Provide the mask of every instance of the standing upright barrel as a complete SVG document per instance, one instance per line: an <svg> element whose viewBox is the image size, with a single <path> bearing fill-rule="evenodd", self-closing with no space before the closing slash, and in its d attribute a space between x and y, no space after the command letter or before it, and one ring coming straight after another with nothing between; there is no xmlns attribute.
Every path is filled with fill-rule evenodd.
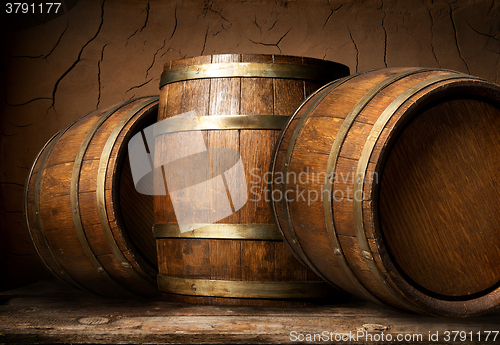
<svg viewBox="0 0 500 345"><path fill-rule="evenodd" d="M157 147L165 147L167 141L178 136L178 144L169 149L155 151L155 161L169 160L168 155L178 157L156 176L155 183L166 187L166 195L155 195L155 222L154 231L157 241L159 271L158 284L165 297L171 300L195 303L257 305L281 305L302 304L308 299L345 296L345 294L328 285L309 269L294 258L275 227L269 206L268 191L269 170L274 144L284 123L298 105L312 92L329 81L348 75L350 70L344 65L316 59L273 55L213 55L178 60L166 63L160 84L161 90L158 118L158 128L155 132ZM181 220L172 197L174 191L185 196L192 193L191 203L206 202L201 207L192 209L192 223ZM198 214L214 212L222 207L225 202L231 213L222 219L214 218L210 221L196 222ZM207 181L201 178L189 185L183 182L200 166L208 167ZM222 190L219 201L209 201L208 194L213 194L217 179ZM192 189L212 183L204 195L200 193L194 195ZM168 182L176 179L184 183L183 188L175 188ZM231 160L223 170L213 167L224 160ZM240 174L241 179L237 181L227 176L229 171ZM188 132L193 132L191 139L179 139ZM238 154L229 159L230 152ZM184 207L190 208L189 202L185 202ZM188 229L182 232L181 225Z"/></svg>
<svg viewBox="0 0 500 345"><path fill-rule="evenodd" d="M157 296L156 279L157 270L155 240L151 232L153 221L153 201L151 196L139 194L135 189L130 167L127 143L133 135L156 120L158 105L158 96L149 96L128 100L108 108L97 110L76 120L51 138L41 150L33 163L26 182L24 203L26 224L34 248L48 269L58 278L80 289L107 296L131 297L136 296Z"/></svg>
<svg viewBox="0 0 500 345"><path fill-rule="evenodd" d="M293 115L281 135L273 161L273 211L278 225L289 245L300 258L338 287L374 302L420 313L452 317L466 317L488 312L500 305L500 153L500 87L475 77L448 70L419 68L392 68L353 75L326 85L308 98ZM304 197L295 199L296 191Z"/></svg>

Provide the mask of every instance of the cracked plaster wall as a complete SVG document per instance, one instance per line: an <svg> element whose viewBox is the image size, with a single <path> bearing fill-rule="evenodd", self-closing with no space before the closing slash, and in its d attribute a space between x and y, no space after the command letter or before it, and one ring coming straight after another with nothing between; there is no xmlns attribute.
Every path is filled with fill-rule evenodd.
<svg viewBox="0 0 500 345"><path fill-rule="evenodd" d="M225 1L95 0L66 0L60 16L49 16L38 21L31 18L3 15L3 33L0 96L0 290L23 285L48 276L36 257L25 232L22 209L23 189L28 170L37 152L51 136L74 120L100 107L111 105L136 96L156 94L163 64L174 59L205 54L236 53L281 54L303 56L332 60L348 65L352 73L377 68L404 66L421 66L447 68L475 75L496 83L500 83L500 2L493 0L366 0L282 1L232 0Z"/></svg>

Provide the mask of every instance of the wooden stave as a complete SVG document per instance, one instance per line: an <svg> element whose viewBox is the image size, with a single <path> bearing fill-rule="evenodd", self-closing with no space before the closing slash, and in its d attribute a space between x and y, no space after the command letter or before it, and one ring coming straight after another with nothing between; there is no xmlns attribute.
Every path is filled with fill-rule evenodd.
<svg viewBox="0 0 500 345"><path fill-rule="evenodd" d="M304 304L308 301L298 299L295 301L289 299L275 300L270 299L214 297L205 297L176 294L168 294L164 293L165 298L177 301L193 303L219 304L252 305L270 305L275 306ZM290 57L255 55L215 55L213 62L211 56L200 57L194 58L189 61L187 59L170 62L165 65L165 71L187 65L195 65L229 61L233 62L238 61L268 63L276 59L281 62L296 63L302 63L302 58ZM207 105L206 112L202 111L199 115L208 115L208 117L220 114L253 114L253 112L240 108L242 107L241 103L236 109L232 108L233 112L226 112L232 106L222 106L223 109L216 109L212 111ZM166 239L158 239L158 246L159 258L170 246L186 246L185 243L177 244L181 241L197 241L194 239L168 239L168 244L165 244ZM245 246L250 245L247 243L254 243L251 245L256 245L260 241L246 241L238 239L224 240L216 240L210 239L210 246L215 247L219 245L214 241L220 241L217 243L225 243L230 245ZM281 256L285 255L287 261L291 260L296 261L282 241L276 241L276 248L275 250L279 252ZM163 88L161 95L160 102L159 120L163 119L162 114L167 112L166 108L167 104L168 93ZM222 85L216 85L223 88L226 82L226 86L235 80L240 85L244 82L237 78L227 78L211 78L211 83L214 79L216 83L221 83ZM293 111L294 107L277 113L273 108L271 111L261 111L256 114L290 115ZM243 277L237 278L224 276L212 278L211 273L207 273L203 278L205 279L240 280L244 281ZM302 92L310 92L318 87L309 82L303 82ZM319 279L316 276L307 270L307 274L310 278L302 277L296 281L315 278L315 280ZM225 131L225 133L233 132L232 137L235 133L239 136L239 132L249 132L252 130L235 130L231 131ZM156 223L169 223L168 218L164 218L158 217ZM221 131L212 130L212 134L205 134L205 139L210 135L216 136L220 135ZM162 279L164 279L165 274L161 274L167 271L167 269L162 267L161 262L159 268ZM263 222L267 224L273 224L272 216L268 215L269 217ZM273 132L272 136L277 136L279 130L270 130ZM339 73L347 74L344 65ZM171 275L178 278L184 278L183 274ZM188 111L193 109L188 107L183 109L183 111ZM319 63L319 60L311 60L311 63ZM155 203L161 204L162 202L155 198ZM339 295L345 296L344 292L338 292ZM272 83L276 83L276 79L270 79ZM302 271L301 265L295 266ZM338 68L339 64L331 63ZM178 112L181 112L181 107L179 107ZM170 219L175 219L170 214ZM252 80L252 78L247 78L247 80ZM240 97L239 102L243 102ZM269 212L268 207L265 212ZM158 260L168 260L164 258ZM270 240L265 242L272 243ZM270 161L265 164L269 165ZM297 106L300 102L296 102ZM232 219L234 222L234 214ZM176 107L174 105L171 109ZM258 223L264 223L261 221Z"/></svg>
<svg viewBox="0 0 500 345"><path fill-rule="evenodd" d="M35 159L27 179L24 202L26 227L32 243L40 258L55 277L80 289L106 296L129 297L151 297L159 294L155 286L155 278L157 270L154 264L143 257L140 249L134 245L125 230L130 224L125 224L122 219L119 199L122 168L130 176L126 144L132 135L154 120L157 109L157 95L136 98L104 109L99 109L76 120L49 140ZM50 213L59 215L65 211L67 216L74 213L69 199L75 198L79 219L65 220L59 226L53 224L49 225L49 233L42 223L49 224ZM56 205L44 203L36 214L33 204L37 197L45 199L49 196L63 201ZM55 239L56 233L73 232L63 241ZM76 175L75 159L80 152L81 157L78 175ZM90 140L87 147L81 140L86 133ZM116 136L111 138L112 129L116 129ZM101 160L103 165L100 172L97 166ZM104 229L102 215L108 223ZM106 143L108 147L107 156L104 151ZM99 210L98 203L106 206ZM75 183L74 176L79 176ZM78 224L82 229L76 230ZM49 193L48 189L56 190ZM81 248L87 246L87 251ZM102 121L101 126L96 123Z"/></svg>
<svg viewBox="0 0 500 345"><path fill-rule="evenodd" d="M377 303L415 312L437 316L458 317L469 317L485 313L498 307L500 303L500 289L497 288L484 296L475 296L467 301L444 300L430 296L415 287L399 275L401 271L392 261L378 224L378 203L372 202L372 208L361 205L357 212L373 212L375 216L371 218L365 215L357 221L363 228L367 222L369 226L368 232L372 236L364 259L361 254L359 233L351 233L353 241L349 247L346 240L340 250L335 250L334 242L329 239L325 228L321 240L329 245L316 258L310 249L305 257L314 263L324 275L328 276L328 281L362 298L369 299ZM437 77L437 84L430 84L420 92L408 97L403 104L414 102L407 110L407 114L397 122L393 121L394 131L388 134L385 125L383 140L376 140L375 155L367 161L368 173L378 173L383 166L388 154L386 148L391 147L392 141L411 116L427 104L443 96L443 92L461 88L462 92L474 94L493 101L498 106L500 102L500 92L498 86L458 72L434 69L418 69L415 74L446 75L450 77ZM299 119L305 116L314 116L317 110L307 107L320 96L312 95L290 119L287 130L283 131L273 159L273 174L283 172L284 159L286 155L285 149L290 145L291 132L297 128ZM304 251L300 244L304 244L306 237L311 235L298 226L299 237L298 244L293 242L295 228L290 228L281 203L273 202L273 211L277 224L284 234L285 239L301 259L305 256ZM409 68L395 69L362 72L352 79L352 83L356 83L356 78L362 78L370 74L380 77L379 83L393 75L411 72ZM354 228L354 224L349 223L345 218L350 211L345 209L339 209L334 213L335 229L339 215L346 224L343 230L347 227ZM340 263L344 248L348 248L350 259L348 270L355 270L355 274L345 270ZM360 268L364 261L374 262L363 278L359 278ZM334 260L337 266L327 268L319 257L326 253L329 260ZM374 184L362 189L369 194L378 196L378 184ZM356 101L378 84L373 81L364 92L359 92ZM376 281L371 276L374 270L379 270L380 281ZM285 188L281 185L273 184L272 190ZM360 258L354 263L352 250ZM326 214L320 212L313 215L319 216ZM381 289L378 285L387 285ZM338 99L343 93L339 91ZM300 153L294 152L298 158ZM317 222L310 226L318 226ZM334 130L332 137L336 137ZM347 111L340 110L344 113L343 117Z"/></svg>

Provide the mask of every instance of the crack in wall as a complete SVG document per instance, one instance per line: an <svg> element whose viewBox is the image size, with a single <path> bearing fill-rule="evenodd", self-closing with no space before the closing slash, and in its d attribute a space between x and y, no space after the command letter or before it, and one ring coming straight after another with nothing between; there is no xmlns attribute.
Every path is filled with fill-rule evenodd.
<svg viewBox="0 0 500 345"><path fill-rule="evenodd" d="M268 30L269 31L271 31L275 26L278 20L277 18L274 23L272 25Z"/></svg>
<svg viewBox="0 0 500 345"><path fill-rule="evenodd" d="M329 0L328 3L330 7L331 11L324 24L322 28L323 30L329 21L332 15L343 6L345 5L343 4L334 9Z"/></svg>
<svg viewBox="0 0 500 345"><path fill-rule="evenodd" d="M128 44L129 39L133 37L133 36L137 34L138 30L137 28L132 35L130 35L127 39L127 43L126 41L125 48Z"/></svg>
<svg viewBox="0 0 500 345"><path fill-rule="evenodd" d="M347 23L347 27L349 34L350 38L353 44L356 51L356 66L355 70L356 74L358 72L359 58L359 51L357 46L353 38L352 33L350 29L348 24Z"/></svg>
<svg viewBox="0 0 500 345"><path fill-rule="evenodd" d="M141 27L140 32L142 32L146 26L148 22L149 18L150 10L150 3L148 2L146 10L146 18L142 28Z"/></svg>
<svg viewBox="0 0 500 345"><path fill-rule="evenodd" d="M208 25L206 30L203 46L202 50L200 55L203 55L206 47L207 37L208 35L209 25Z"/></svg>
<svg viewBox="0 0 500 345"><path fill-rule="evenodd" d="M24 188L24 184L22 184L14 182L0 182L0 185L11 185L18 186Z"/></svg>
<svg viewBox="0 0 500 345"><path fill-rule="evenodd" d="M12 55L6 54L5 56L12 58L23 58L36 59L40 58L47 59L55 50L60 43L69 26L69 22L66 22L66 26L65 28L59 37L57 41L51 50L47 54L43 55L34 56L24 55Z"/></svg>
<svg viewBox="0 0 500 345"><path fill-rule="evenodd" d="M484 49L493 53L500 54L500 51L495 51L491 49L487 48Z"/></svg>
<svg viewBox="0 0 500 345"><path fill-rule="evenodd" d="M469 67L462 54L459 44L458 39L458 35L455 23L454 16L453 7L450 5L452 4L448 4L450 10L449 13L449 17L451 21L454 33L455 42L459 55L460 58L463 62L464 63L469 74L471 73Z"/></svg>
<svg viewBox="0 0 500 345"><path fill-rule="evenodd" d="M145 21L141 29L136 29L133 34L128 37L125 46L125 48L128 44L129 39L136 35L138 32L142 32L146 26L148 22L149 18L150 10L150 3L148 2L146 9L146 16Z"/></svg>
<svg viewBox="0 0 500 345"><path fill-rule="evenodd" d="M18 135L16 134L8 134L4 133L3 128L3 126L0 126L0 136L5 137L10 137ZM1 144L1 141L0 143ZM1 145L0 146L1 148Z"/></svg>
<svg viewBox="0 0 500 345"><path fill-rule="evenodd" d="M98 98L96 106L96 109L98 109L100 104L101 94L101 86L102 88L101 81L101 64L103 60L104 54L104 50L107 45L107 42L102 48L101 53L101 57L97 64L98 70Z"/></svg>
<svg viewBox="0 0 500 345"><path fill-rule="evenodd" d="M495 40L500 42L500 39L496 38L496 36L494 35L484 33L479 31L472 26L469 22L470 21L466 21L469 26L473 31L482 36L484 36Z"/></svg>
<svg viewBox="0 0 500 345"><path fill-rule="evenodd" d="M50 52L42 58L46 59L53 53L61 41L69 26L69 22L67 20L66 25L66 27L60 36L58 40Z"/></svg>
<svg viewBox="0 0 500 345"><path fill-rule="evenodd" d="M12 125L18 128L23 128L28 127L34 124L35 123L31 123L23 125L18 125L12 122L11 121L11 125Z"/></svg>
<svg viewBox="0 0 500 345"><path fill-rule="evenodd" d="M222 18L223 20L228 22L228 21L222 14L222 10L218 11L217 11L213 9L213 5L214 5L212 1L205 1L204 8L203 7L204 14L203 18L205 18L209 11L215 14L216 14Z"/></svg>
<svg viewBox="0 0 500 345"><path fill-rule="evenodd" d="M142 84L135 86L132 87L127 90L126 93L130 92L131 90L139 88L147 84L153 80L153 77L151 78L147 81Z"/></svg>
<svg viewBox="0 0 500 345"><path fill-rule="evenodd" d="M85 48L93 41L94 41L100 32L103 25L104 17L104 11L105 1L107 0L103 0L102 2L101 9L101 20L98 28L97 31L93 37L84 44L79 53L76 61L59 77L54 86L53 92L52 95L52 104L50 108L54 107L56 99L56 95L58 87L60 83L76 66L81 60L81 57Z"/></svg>
<svg viewBox="0 0 500 345"><path fill-rule="evenodd" d="M176 6L174 10L174 19L175 21L174 28L170 37L169 40L172 39L173 36L176 31L177 27L178 20L177 19L177 3Z"/></svg>
<svg viewBox="0 0 500 345"><path fill-rule="evenodd" d="M488 10L487 15L489 15L494 6L495 0L492 0L491 4Z"/></svg>
<svg viewBox="0 0 500 345"><path fill-rule="evenodd" d="M258 23L257 22L257 18L255 13L254 18L254 24L256 25L262 35L262 29Z"/></svg>
<svg viewBox="0 0 500 345"><path fill-rule="evenodd" d="M255 44L267 46L273 46L277 47L280 53L281 53L281 49L279 46L280 43L283 39L292 29L291 27L277 42L278 43L268 43L253 41L252 39L248 38L248 40Z"/></svg>
<svg viewBox="0 0 500 345"><path fill-rule="evenodd" d="M23 103L15 104L13 104L9 103L6 99L5 104L12 107L22 106L26 105L35 101L42 100L52 100L52 98L48 97L39 97L32 99Z"/></svg>
<svg viewBox="0 0 500 345"><path fill-rule="evenodd" d="M435 22L434 24L434 19L430 10L426 3L422 0L422 2L427 9L431 22L431 38L430 42L431 46L431 51L439 67L441 68L441 65L439 61L435 52L433 43L434 37L434 28Z"/></svg>
<svg viewBox="0 0 500 345"><path fill-rule="evenodd" d="M150 69L154 66L157 54L166 46L166 40L168 39L164 39L163 44L163 46L158 49L157 50L154 55L153 58L153 60L151 64L147 70L146 77L147 79Z"/></svg>
<svg viewBox="0 0 500 345"><path fill-rule="evenodd" d="M388 38L387 31L385 27L385 21L387 14L385 9L384 8L384 4L383 0L381 2L381 8L383 11L384 15L382 19L382 28L384 32L384 55L383 60L384 58L384 64L386 68L388 67L387 62L387 46Z"/></svg>

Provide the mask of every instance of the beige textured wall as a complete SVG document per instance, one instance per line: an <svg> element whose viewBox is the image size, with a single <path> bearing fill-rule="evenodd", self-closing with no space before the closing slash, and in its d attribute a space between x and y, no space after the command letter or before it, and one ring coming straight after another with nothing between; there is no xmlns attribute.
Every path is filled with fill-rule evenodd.
<svg viewBox="0 0 500 345"><path fill-rule="evenodd" d="M60 16L49 16L41 22L22 16L3 15L3 46L0 97L0 289L12 288L48 276L35 256L24 230L22 207L23 189L28 170L37 152L52 135L72 121L89 112L140 95L157 94L162 65L169 60L205 54L234 53L280 54L304 56L332 60L348 65L353 73L375 68L403 66L424 66L459 70L500 84L500 2L496 0L380 0L280 1L230 0L226 1L106 0L66 0Z"/></svg>

